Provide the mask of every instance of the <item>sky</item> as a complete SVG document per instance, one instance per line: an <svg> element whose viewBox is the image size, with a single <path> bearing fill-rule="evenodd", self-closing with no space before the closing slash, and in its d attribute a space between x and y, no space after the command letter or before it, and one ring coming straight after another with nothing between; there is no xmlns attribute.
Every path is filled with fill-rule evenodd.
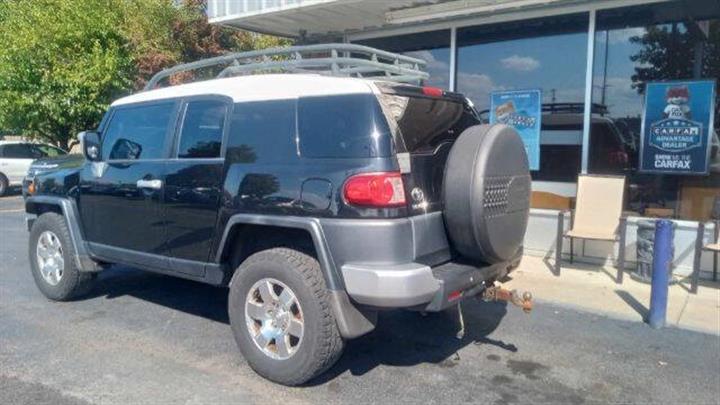
<svg viewBox="0 0 720 405"><path fill-rule="evenodd" d="M587 39L587 33L576 33L533 38L529 38L458 47L458 65L457 89L471 98L480 111L489 107L490 91L538 88L543 89L544 103L551 103L554 89L556 102L582 103L584 99ZM639 114L642 108L641 99L636 90L631 87L635 64L630 61L630 56L637 52L639 47L629 42L629 37L644 33L643 27L609 31L607 37L609 41L608 72L606 82L606 102L612 113L622 117ZM448 88L450 53L448 48L405 53L428 61L427 70L431 73L430 85ZM594 74L594 103L601 100L602 76L606 36L604 30L596 34L596 50Z"/></svg>

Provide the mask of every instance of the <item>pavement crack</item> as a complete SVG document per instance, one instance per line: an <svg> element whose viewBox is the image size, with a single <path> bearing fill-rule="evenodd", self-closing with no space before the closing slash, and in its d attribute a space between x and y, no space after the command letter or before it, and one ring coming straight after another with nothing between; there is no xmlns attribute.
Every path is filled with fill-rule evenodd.
<svg viewBox="0 0 720 405"><path fill-rule="evenodd" d="M680 326L680 322L689 302L690 297L688 293L685 297L685 300L681 309L674 324L674 325L678 327Z"/></svg>

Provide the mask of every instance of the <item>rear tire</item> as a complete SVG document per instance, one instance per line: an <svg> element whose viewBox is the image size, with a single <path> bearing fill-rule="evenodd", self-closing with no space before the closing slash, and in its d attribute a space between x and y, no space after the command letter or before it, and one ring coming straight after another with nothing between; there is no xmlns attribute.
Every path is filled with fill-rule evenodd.
<svg viewBox="0 0 720 405"><path fill-rule="evenodd" d="M339 333L329 302L327 289L318 261L311 256L289 248L273 248L253 254L238 267L231 281L228 308L231 327L238 347L252 369L265 378L278 383L291 386L302 384L324 372L338 360L345 344ZM284 327L290 324L300 325L292 329ZM282 305L286 301L291 302L288 306ZM287 333L287 341L282 333Z"/></svg>
<svg viewBox="0 0 720 405"><path fill-rule="evenodd" d="M9 182L7 178L1 172L0 174L0 197L4 196L7 192L9 187Z"/></svg>
<svg viewBox="0 0 720 405"><path fill-rule="evenodd" d="M29 251L29 259L34 280L38 288L47 298L57 301L66 301L84 295L91 290L96 273L81 272L78 268L73 253L72 242L65 218L56 213L49 212L39 216L34 223L30 232Z"/></svg>

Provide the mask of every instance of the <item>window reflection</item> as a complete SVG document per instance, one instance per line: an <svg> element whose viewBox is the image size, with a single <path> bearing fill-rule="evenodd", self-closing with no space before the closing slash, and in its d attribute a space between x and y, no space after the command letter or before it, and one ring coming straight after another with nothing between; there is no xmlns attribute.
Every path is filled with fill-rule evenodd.
<svg viewBox="0 0 720 405"><path fill-rule="evenodd" d="M588 14L575 15L465 28L458 30L457 89L471 99L484 118L487 118L491 92L496 91L541 88L543 95L543 109L540 154L540 170L532 172L534 182L533 189L537 191L545 191L569 197L575 195L574 184L581 168L583 116L587 46Z"/></svg>
<svg viewBox="0 0 720 405"><path fill-rule="evenodd" d="M118 107L114 113L106 130L103 135L103 159L135 160L140 159L157 159L163 157L166 135L171 117L173 116L174 102L165 102L156 104Z"/></svg>
<svg viewBox="0 0 720 405"><path fill-rule="evenodd" d="M215 158L220 157L221 149L221 145L224 123L227 107L225 101L213 100L189 101L185 111L180 138L180 144L178 150L178 158Z"/></svg>
<svg viewBox="0 0 720 405"><path fill-rule="evenodd" d="M440 30L413 34L356 41L356 43L389 51L394 52L421 59L427 62L425 69L430 75L429 79L425 81L425 85L449 89L450 65L450 30Z"/></svg>
<svg viewBox="0 0 720 405"><path fill-rule="evenodd" d="M704 220L709 218L713 201L720 193L720 156L718 150L717 130L714 131L711 152L710 176L689 176L646 174L638 173L641 130L645 86L647 82L715 78L720 77L720 59L717 54L720 43L720 6L715 2L699 0L691 7L676 3L611 10L599 13L597 26L592 100L604 110L601 115L621 137L627 151L627 161L619 161L603 149L604 132L593 125L591 135L589 170L593 173L622 172L628 176L630 186L626 209L644 216L665 216L685 219ZM716 100L715 124L717 129L719 114Z"/></svg>

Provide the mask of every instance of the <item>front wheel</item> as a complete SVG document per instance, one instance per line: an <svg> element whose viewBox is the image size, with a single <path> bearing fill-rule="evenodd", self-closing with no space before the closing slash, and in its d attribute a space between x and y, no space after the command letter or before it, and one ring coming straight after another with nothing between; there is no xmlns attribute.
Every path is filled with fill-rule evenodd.
<svg viewBox="0 0 720 405"><path fill-rule="evenodd" d="M318 261L314 258L298 251L286 248L274 248L253 254L239 266L231 282L229 301L229 317L234 336L240 350L250 366L260 375L275 382L286 385L299 385L322 373L335 363L341 354L344 345L329 304L326 286Z"/></svg>
<svg viewBox="0 0 720 405"><path fill-rule="evenodd" d="M30 231L29 258L32 274L36 285L47 298L58 301L65 301L78 297L90 291L96 273L81 272L76 265L72 252L72 242L66 221L61 215L50 212L39 216Z"/></svg>

